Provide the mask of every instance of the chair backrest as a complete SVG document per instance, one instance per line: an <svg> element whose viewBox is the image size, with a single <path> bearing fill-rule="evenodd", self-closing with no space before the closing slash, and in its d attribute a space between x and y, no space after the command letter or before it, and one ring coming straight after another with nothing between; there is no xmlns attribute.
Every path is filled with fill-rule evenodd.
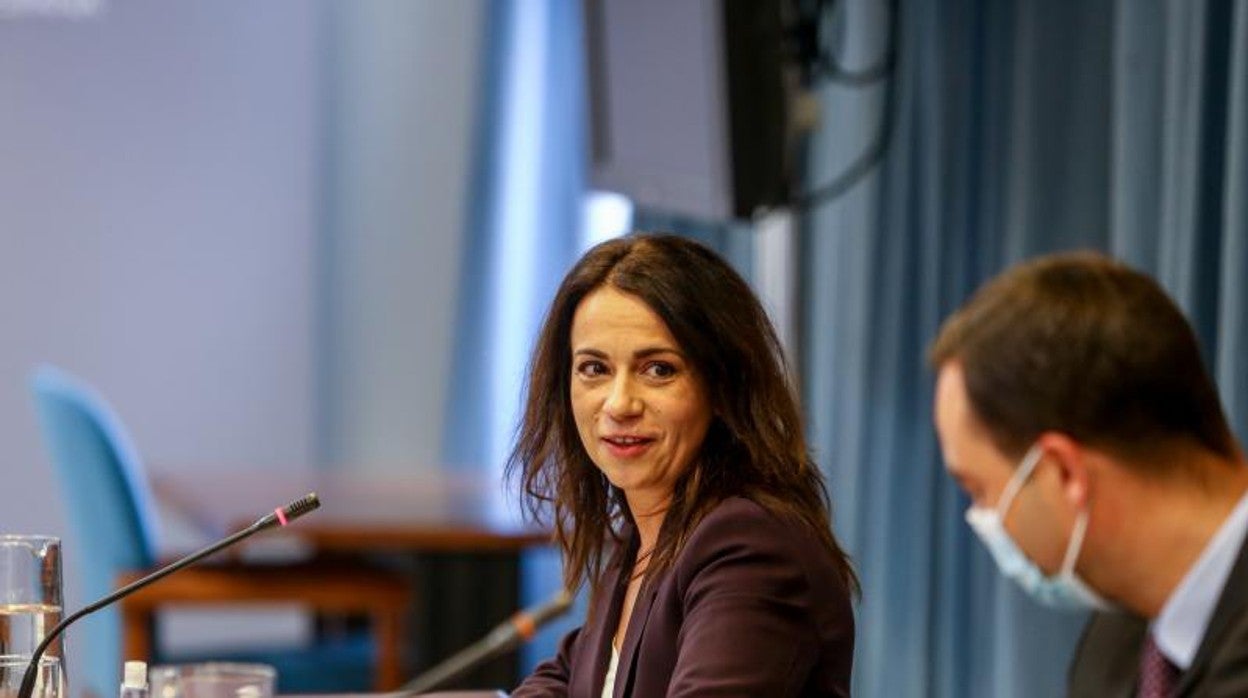
<svg viewBox="0 0 1248 698"><path fill-rule="evenodd" d="M69 565L76 569L84 604L113 591L119 572L150 567L155 562L156 520L150 487L137 454L126 431L110 406L89 386L65 372L50 366L39 366L33 374L31 384L42 434L60 481L69 520L78 543L74 552L79 556ZM66 645L69 665L89 690L104 696L115 693L119 682L121 633L119 616L115 609L105 609L72 628Z"/></svg>

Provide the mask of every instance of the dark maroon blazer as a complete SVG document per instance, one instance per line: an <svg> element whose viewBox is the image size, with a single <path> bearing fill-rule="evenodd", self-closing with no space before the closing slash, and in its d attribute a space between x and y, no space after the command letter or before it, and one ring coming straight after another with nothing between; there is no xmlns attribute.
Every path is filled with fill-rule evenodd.
<svg viewBox="0 0 1248 698"><path fill-rule="evenodd" d="M639 592L620 654L613 696L849 696L854 637L854 623L849 594L832 557L813 535L797 524L779 519L752 501L735 497L720 504L698 524L670 569L647 584ZM557 655L539 666L511 695L515 698L542 696L600 697L610 657L610 642L618 623L637 540L633 534L603 578L613 586L601 591L585 625L563 637Z"/></svg>

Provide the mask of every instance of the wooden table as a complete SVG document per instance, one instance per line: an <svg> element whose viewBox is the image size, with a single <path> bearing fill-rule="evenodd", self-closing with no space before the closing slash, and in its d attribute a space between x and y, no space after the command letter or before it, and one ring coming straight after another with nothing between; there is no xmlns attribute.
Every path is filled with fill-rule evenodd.
<svg viewBox="0 0 1248 698"><path fill-rule="evenodd" d="M505 491L499 479L470 474L416 474L400 476L332 471L250 472L201 469L152 473L153 486L160 505L194 524L208 538L218 538L254 522L258 517L309 492L317 492L322 506L280 531L265 533L264 537L287 536L299 540L320 555L381 556L410 573L417 600L408 625L413 631L408 663L414 675L473 642L519 608L519 556L525 549L550 543L550 532L523 522L516 513L515 496ZM462 686L513 686L518 663L507 657L466 678Z"/></svg>
<svg viewBox="0 0 1248 698"><path fill-rule="evenodd" d="M504 491L500 480L473 474L416 474L403 476L310 471L252 472L203 469L190 472L163 472L152 475L157 500L193 523L207 536L218 537L251 523L264 514L307 493L317 492L322 508L298 520L285 533L305 541L320 551L332 552L514 552L550 542L549 531L524 523L515 512L515 498Z"/></svg>

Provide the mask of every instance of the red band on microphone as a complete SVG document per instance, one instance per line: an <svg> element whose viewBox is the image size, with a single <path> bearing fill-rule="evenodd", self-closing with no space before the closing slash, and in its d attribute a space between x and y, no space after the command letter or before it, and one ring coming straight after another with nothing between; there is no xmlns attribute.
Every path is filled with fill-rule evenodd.
<svg viewBox="0 0 1248 698"><path fill-rule="evenodd" d="M532 638L536 631L536 623L534 618L530 615L526 613L520 613L513 617L512 622L519 635L526 641Z"/></svg>
<svg viewBox="0 0 1248 698"><path fill-rule="evenodd" d="M288 522L283 510L280 506L279 508L275 509L275 514L281 526L286 526Z"/></svg>

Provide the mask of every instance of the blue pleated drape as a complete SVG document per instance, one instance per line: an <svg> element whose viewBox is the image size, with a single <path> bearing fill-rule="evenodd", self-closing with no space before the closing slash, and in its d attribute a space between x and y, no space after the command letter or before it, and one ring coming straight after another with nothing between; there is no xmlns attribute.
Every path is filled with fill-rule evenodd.
<svg viewBox="0 0 1248 698"><path fill-rule="evenodd" d="M514 490L502 487L501 476L520 414L525 369L536 332L558 284L579 253L581 219L586 177L584 49L581 4L572 0L494 0L487 5L481 93L474 149L473 184L469 200L455 344L443 455L449 468L482 470L500 476L500 502L515 502ZM527 605L550 595L562 582L557 552L545 550L527 554L521 564L522 601ZM523 648L522 670L553 653L560 634L579 622L575 615L549 628Z"/></svg>
<svg viewBox="0 0 1248 698"><path fill-rule="evenodd" d="M1024 257L1064 248L1102 249L1158 276L1196 325L1238 436L1248 437L1248 358L1244 278L1248 271L1248 219L1245 215L1248 101L1248 4L1227 1L1065 0L1044 3L941 0L901 4L890 147L880 168L846 195L813 210L803 229L803 393L813 444L829 475L838 530L855 557L864 583L855 671L855 696L1050 696L1063 694L1066 667L1084 617L1041 609L1002 580L961 519L967 503L943 472L931 422L932 376L923 355L940 322L983 280ZM813 186L832 177L882 122L884 87L822 89L825 125L813 144L809 180ZM870 21L870 3L848 3L842 11L856 41L846 45L848 60L878 54L888 36Z"/></svg>
<svg viewBox="0 0 1248 698"><path fill-rule="evenodd" d="M541 2L497 0L488 4L482 91L474 149L473 184L469 200L455 347L444 452L448 465L501 472L513 435L525 367L534 335L558 283L577 255L582 199L585 186L585 100L582 29L579 4L568 0Z"/></svg>

